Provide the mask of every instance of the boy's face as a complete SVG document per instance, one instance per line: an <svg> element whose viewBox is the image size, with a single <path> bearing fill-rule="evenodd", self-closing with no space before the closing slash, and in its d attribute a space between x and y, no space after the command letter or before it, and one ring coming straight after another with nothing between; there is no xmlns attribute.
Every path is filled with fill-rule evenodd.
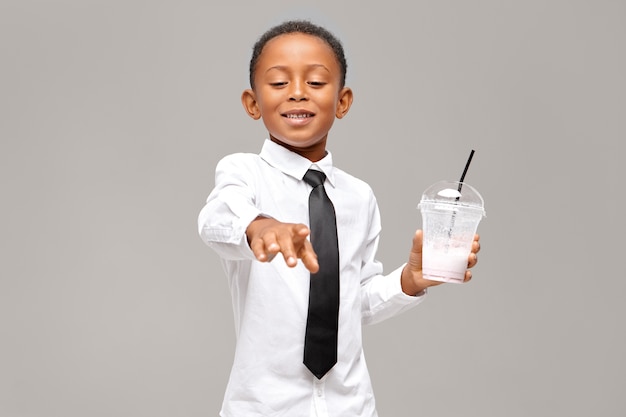
<svg viewBox="0 0 626 417"><path fill-rule="evenodd" d="M279 36L269 41L263 49L258 61L254 75L255 85L254 90L246 89L242 95L242 102L248 114L256 120L262 118L272 140L314 162L325 156L327 135L336 117L341 118L346 115L352 102L352 93L350 89L340 85L341 76L340 67L330 46L317 37L299 33L294 33Z"/></svg>

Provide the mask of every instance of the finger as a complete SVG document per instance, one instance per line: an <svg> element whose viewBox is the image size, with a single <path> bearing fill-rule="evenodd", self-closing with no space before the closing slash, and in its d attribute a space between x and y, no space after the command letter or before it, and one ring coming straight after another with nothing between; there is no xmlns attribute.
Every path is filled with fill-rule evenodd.
<svg viewBox="0 0 626 417"><path fill-rule="evenodd" d="M293 227L293 231L294 237L293 236L294 246L298 247L303 244L303 242L307 237L310 233L309 229L306 225L302 224L297 224Z"/></svg>
<svg viewBox="0 0 626 417"><path fill-rule="evenodd" d="M253 253L257 259L262 262L267 262L271 261L276 254L280 249L275 237L272 233L272 235L263 235L263 238L255 239L251 242L250 246Z"/></svg>
<svg viewBox="0 0 626 417"><path fill-rule="evenodd" d="M473 267L477 264L478 260L477 256L475 253L471 253L468 257L468 268L472 268Z"/></svg>
<svg viewBox="0 0 626 417"><path fill-rule="evenodd" d="M260 239L255 239L250 242L250 247L256 259L262 262L266 261L267 260L267 256L265 252L264 245L263 241Z"/></svg>
<svg viewBox="0 0 626 417"><path fill-rule="evenodd" d="M304 244L307 240L306 238L310 232L309 228L303 224L296 224L290 227L289 232L278 237L278 242L280 246L280 250L288 266L293 267L297 266L297 258L301 257L300 252Z"/></svg>
<svg viewBox="0 0 626 417"><path fill-rule="evenodd" d="M309 240L305 240L301 249L298 255L302 261L304 265L311 273L315 273L319 271L319 265L317 256L313 249L311 242Z"/></svg>
<svg viewBox="0 0 626 417"><path fill-rule="evenodd" d="M481 245L478 239L475 239L472 243L471 250L473 253L477 253L480 251L481 247Z"/></svg>
<svg viewBox="0 0 626 417"><path fill-rule="evenodd" d="M299 224L294 227L295 234L294 239L294 245L297 251L297 257L301 259L304 265L310 272L315 273L319 270L319 266L316 254L311 243L306 237L310 234L310 230L305 224Z"/></svg>
<svg viewBox="0 0 626 417"><path fill-rule="evenodd" d="M281 242L281 250L288 266L293 267L297 266L297 258L302 258L302 249L305 245L305 242L308 242L310 247L310 242L306 239L310 232L309 228L303 224L297 224L292 227L290 236L286 235Z"/></svg>
<svg viewBox="0 0 626 417"><path fill-rule="evenodd" d="M278 242L280 246L279 250L282 254L288 266L292 267L296 266L297 262L296 251L294 247L293 237L289 234L280 237L279 238Z"/></svg>
<svg viewBox="0 0 626 417"><path fill-rule="evenodd" d="M469 282L472 278L472 272L468 270L469 271L466 271L463 283Z"/></svg>

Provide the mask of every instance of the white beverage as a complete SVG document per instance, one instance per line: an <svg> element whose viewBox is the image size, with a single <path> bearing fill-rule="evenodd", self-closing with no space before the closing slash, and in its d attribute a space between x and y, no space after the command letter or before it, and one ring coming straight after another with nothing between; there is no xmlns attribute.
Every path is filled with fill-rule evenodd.
<svg viewBox="0 0 626 417"><path fill-rule="evenodd" d="M422 270L424 278L436 281L459 283L463 282L468 264L469 253L454 251L446 253L432 249L424 246L422 260Z"/></svg>

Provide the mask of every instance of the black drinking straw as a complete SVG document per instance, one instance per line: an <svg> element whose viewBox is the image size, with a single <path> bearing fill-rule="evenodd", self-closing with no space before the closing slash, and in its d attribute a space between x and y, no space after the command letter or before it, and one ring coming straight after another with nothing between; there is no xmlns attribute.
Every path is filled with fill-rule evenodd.
<svg viewBox="0 0 626 417"><path fill-rule="evenodd" d="M462 174L459 181L458 191L460 192L462 188L462 184L464 180L465 176L467 172L472 159L473 155L475 151L472 149L469 156ZM458 201L460 197L461 196L457 197L457 201Z"/></svg>
<svg viewBox="0 0 626 417"><path fill-rule="evenodd" d="M459 194L461 191L463 182L468 169L475 151L472 149L469 156L462 174L459 181L458 190ZM450 240L451 236L453 227L454 227L456 214L456 210L455 209L452 214L450 227L448 231L448 237ZM461 193L455 198L455 202L459 201L461 197ZM446 246L446 251L448 250L449 244L449 240Z"/></svg>

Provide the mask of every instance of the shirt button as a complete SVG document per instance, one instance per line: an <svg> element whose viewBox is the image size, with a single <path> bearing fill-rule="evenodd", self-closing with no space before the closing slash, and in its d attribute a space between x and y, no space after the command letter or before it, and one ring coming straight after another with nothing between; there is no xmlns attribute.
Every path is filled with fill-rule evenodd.
<svg viewBox="0 0 626 417"><path fill-rule="evenodd" d="M322 389L318 389L317 392L318 397L321 397L323 393Z"/></svg>

